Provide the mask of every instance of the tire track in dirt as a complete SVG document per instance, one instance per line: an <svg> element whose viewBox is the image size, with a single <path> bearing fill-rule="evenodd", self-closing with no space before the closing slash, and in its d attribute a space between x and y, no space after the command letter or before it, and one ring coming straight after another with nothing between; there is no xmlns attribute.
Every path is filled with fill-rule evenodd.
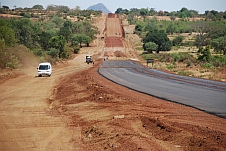
<svg viewBox="0 0 226 151"><path fill-rule="evenodd" d="M61 118L61 115L54 115L47 101L51 94L54 87L58 80L62 79L65 75L73 73L77 71L83 70L92 67L84 63L84 55L75 57L75 59L65 64L60 64L56 66L53 66L53 73L51 77L37 77L37 72L36 67L30 70L29 75L25 74L16 78L7 81L1 84L0 91L0 135L1 133L0 142L0 150L7 150L11 151L20 150L69 150L74 149L74 143L70 141L74 136L73 131L68 129L64 119Z"/></svg>

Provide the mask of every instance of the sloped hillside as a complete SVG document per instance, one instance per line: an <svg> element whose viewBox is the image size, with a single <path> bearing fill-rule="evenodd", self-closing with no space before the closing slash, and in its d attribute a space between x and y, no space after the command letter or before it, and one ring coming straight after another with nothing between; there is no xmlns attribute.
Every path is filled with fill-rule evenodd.
<svg viewBox="0 0 226 151"><path fill-rule="evenodd" d="M107 9L105 5L101 3L97 3L99 4L93 5L87 8L87 10L92 10L96 11L100 10L101 11L105 14L111 13L111 11Z"/></svg>

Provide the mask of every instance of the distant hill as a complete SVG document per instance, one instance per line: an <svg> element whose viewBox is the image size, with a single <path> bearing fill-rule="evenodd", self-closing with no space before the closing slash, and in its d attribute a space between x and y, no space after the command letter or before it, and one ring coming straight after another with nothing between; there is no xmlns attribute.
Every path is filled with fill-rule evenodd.
<svg viewBox="0 0 226 151"><path fill-rule="evenodd" d="M95 5L93 5L87 8L87 10L91 10L98 11L99 10L103 12L104 14L111 13L111 11L110 11L106 8L104 4L100 3L99 3Z"/></svg>

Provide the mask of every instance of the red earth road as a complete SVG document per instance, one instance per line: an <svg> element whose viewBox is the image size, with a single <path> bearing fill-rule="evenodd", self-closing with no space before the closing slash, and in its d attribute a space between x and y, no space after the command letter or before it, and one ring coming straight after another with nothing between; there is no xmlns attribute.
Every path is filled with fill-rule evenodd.
<svg viewBox="0 0 226 151"><path fill-rule="evenodd" d="M136 92L111 82L100 76L97 72L98 67L103 59L99 60L106 51L103 41L98 34L98 38L93 42L89 48L83 48L77 56L72 60L61 63L53 67L54 71L52 77L46 77L38 78L35 67L31 68L30 72L24 72L22 76L1 83L0 88L0 150L15 151L15 150L34 151L51 151L62 150L66 151L75 150L118 150L123 151L138 150L147 151L151 150L158 151L194 151L198 150L209 151L226 151L226 120L200 111L192 108L166 101ZM111 54L112 58L121 58L120 55L116 57L116 50L124 54L123 58L128 58L137 54L131 49L126 54L123 48L114 47L107 49L107 53ZM96 58L94 66L85 64L84 62L86 54L92 54ZM105 16L98 18L96 24L100 30L104 28ZM109 33L114 33L115 31L106 31Z"/></svg>

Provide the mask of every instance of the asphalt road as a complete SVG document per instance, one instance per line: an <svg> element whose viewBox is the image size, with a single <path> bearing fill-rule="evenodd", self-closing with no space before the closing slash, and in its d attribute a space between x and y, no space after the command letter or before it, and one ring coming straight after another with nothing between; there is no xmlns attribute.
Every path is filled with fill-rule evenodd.
<svg viewBox="0 0 226 151"><path fill-rule="evenodd" d="M146 67L132 61L105 61L99 69L99 73L106 78L116 83L137 91L153 96L160 98L165 100L174 102L193 107L198 109L221 117L226 118L226 82L221 82L208 80L197 78L183 76L172 74L167 73Z"/></svg>

